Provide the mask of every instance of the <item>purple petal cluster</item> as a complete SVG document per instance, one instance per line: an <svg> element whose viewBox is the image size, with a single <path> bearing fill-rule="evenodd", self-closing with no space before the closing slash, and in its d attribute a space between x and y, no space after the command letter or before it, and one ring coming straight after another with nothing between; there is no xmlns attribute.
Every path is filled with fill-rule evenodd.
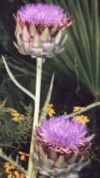
<svg viewBox="0 0 100 178"><path fill-rule="evenodd" d="M86 125L72 118L64 117L66 116L63 116L59 117L55 117L51 118L48 120L44 120L39 128L40 128L40 131L42 139L46 142L52 143L63 146L64 147L72 148L76 147L85 141L85 137L88 131Z"/></svg>
<svg viewBox="0 0 100 178"><path fill-rule="evenodd" d="M64 19L65 16L66 18L66 14L63 9L59 6L51 4L47 5L49 4L40 3L36 3L36 4L31 3L21 7L19 11L18 9L18 14L22 20L23 22L27 22L26 21L30 23L31 22L33 22L38 25L39 24L41 24L50 25L59 23L62 19Z"/></svg>

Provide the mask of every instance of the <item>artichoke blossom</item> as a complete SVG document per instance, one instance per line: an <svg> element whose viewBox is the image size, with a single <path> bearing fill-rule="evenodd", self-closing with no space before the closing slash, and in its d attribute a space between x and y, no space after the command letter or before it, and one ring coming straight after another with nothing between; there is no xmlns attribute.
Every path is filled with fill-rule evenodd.
<svg viewBox="0 0 100 178"><path fill-rule="evenodd" d="M64 48L67 38L68 34L66 32L67 28L72 25L72 22L70 18L64 11L64 9L59 6L51 4L39 3L30 3L24 6L23 6L18 10L16 15L14 15L14 17L16 21L16 27L15 34L17 41L17 43L13 42L20 53L25 55L29 55L34 58L35 57L51 57L61 52Z"/></svg>
<svg viewBox="0 0 100 178"><path fill-rule="evenodd" d="M78 121L73 118L70 118L66 116L60 116L58 117L52 117L48 120L44 120L41 124L40 126L36 127L36 132L35 139L37 144L36 149L36 158L39 166L40 174L42 174L51 177L57 177L61 178L68 177L78 178L78 176L77 172L79 171L89 163L89 160L86 159L86 155L88 151L91 146L91 141L94 137L94 134L93 134L89 136L88 129L85 123L82 123Z"/></svg>

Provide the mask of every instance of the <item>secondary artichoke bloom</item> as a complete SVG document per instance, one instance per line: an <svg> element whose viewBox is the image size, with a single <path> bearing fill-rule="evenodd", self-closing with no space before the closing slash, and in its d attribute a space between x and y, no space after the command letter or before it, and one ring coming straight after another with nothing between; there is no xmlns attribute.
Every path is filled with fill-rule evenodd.
<svg viewBox="0 0 100 178"><path fill-rule="evenodd" d="M17 44L15 43L14 43L17 48L19 52L25 55L30 55L33 57L51 57L61 52L63 49L67 39L68 34L67 36L66 29L73 24L69 17L64 11L64 9L56 5L51 4L37 3L34 4L32 3L26 5L21 7L18 11L16 15L14 15L16 22L16 26L15 35L17 40Z"/></svg>
<svg viewBox="0 0 100 178"><path fill-rule="evenodd" d="M34 157L36 157L37 164L39 169L39 173L42 175L46 175L50 177L67 178L79 178L77 171L78 172L79 171L88 164L89 164L90 160L89 160L88 156L85 156L89 149L91 145L91 141L94 137L94 134L89 136L88 134L88 130L86 124L78 121L73 118L70 118L66 116L61 116L57 117L52 117L48 120L44 120L41 124L40 126L36 127L36 131L35 138L37 144L36 145L35 153Z"/></svg>
<svg viewBox="0 0 100 178"><path fill-rule="evenodd" d="M63 116L56 118L57 117L53 117L48 120L44 120L40 126L36 128L37 137L37 141L43 148L45 150L53 151L59 154L62 154L69 155L76 151L77 151L79 155L84 154L87 152L91 145L91 141L94 136L95 135L88 136L88 130L86 124L78 121L73 118L68 118L64 116Z"/></svg>

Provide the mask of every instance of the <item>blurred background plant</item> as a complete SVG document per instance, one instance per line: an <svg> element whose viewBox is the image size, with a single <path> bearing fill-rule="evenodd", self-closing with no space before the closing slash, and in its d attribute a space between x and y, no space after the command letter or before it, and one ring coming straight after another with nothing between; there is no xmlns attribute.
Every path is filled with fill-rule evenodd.
<svg viewBox="0 0 100 178"><path fill-rule="evenodd" d="M24 115L20 113L16 110L12 108L9 108L5 106L6 104L6 100L1 103L0 104L0 147L1 147L6 151L12 150L12 152L13 154L21 148L21 147L27 145L25 144L29 144L30 136L31 138L32 121L32 107L31 103L28 107L22 104L24 109Z"/></svg>
<svg viewBox="0 0 100 178"><path fill-rule="evenodd" d="M6 55L8 64L10 68L14 75L21 84L32 92L34 93L35 85L35 66L36 62L28 57L19 54L13 45L13 41L15 41L14 31L15 29L15 24L12 13L15 13L20 6L28 2L42 2L59 4L60 5L71 14L75 22L69 31L69 37L66 46L66 50L54 59L47 59L43 64L42 88L41 103L41 108L42 108L48 89L52 73L55 72L55 79L53 91L51 101L54 105L57 114L66 112L71 113L73 106L85 106L91 103L96 101L100 101L100 14L99 7L100 9L100 4L99 0L46 0L1 0L0 5L0 51L1 55ZM0 114L0 140L1 144L8 145L8 141L10 146L16 146L20 147L24 144L30 143L24 129L23 121L17 123L11 120L11 113L7 111L9 106L10 109L14 108L20 113L27 112L23 106L19 104L21 100L25 105L29 105L32 101L21 91L15 86L9 78L5 70L1 59L0 62L0 101L4 100L7 96L7 103L2 107L2 102L0 106L1 107ZM92 130L94 130L97 134L95 142L99 146L100 116L100 107L98 107L88 111L87 114L91 121L89 124ZM30 119L26 121L31 123ZM28 114L25 114L26 119ZM28 117L31 117L31 112L30 114ZM28 123L30 128L32 126ZM13 135L12 130L15 131ZM96 174L94 177L98 178ZM28 130L29 134L30 130Z"/></svg>
<svg viewBox="0 0 100 178"><path fill-rule="evenodd" d="M0 177L5 177L3 178L15 176L16 178L20 177L22 178L26 177L24 175L19 172L21 172L20 169L16 168L16 166L14 166L14 160L16 160L16 164L18 163L19 165L19 160L21 160L19 167L23 165L25 169L27 166L27 162L23 162L24 160L27 161L26 156L28 156L30 155L25 153L26 151L29 152L29 146L26 146L30 144L31 135L32 127L32 118L33 108L31 104L28 106L26 106L22 103L19 104L22 105L24 114L19 113L18 111L13 108L7 107L6 108L7 99L6 99L2 102L0 102ZM7 163L8 166L4 168L4 165ZM12 168L12 165L10 170L10 167L11 163L13 166ZM8 162L11 161L12 161L12 163ZM22 152L23 150L25 152ZM21 149L22 151L20 151Z"/></svg>

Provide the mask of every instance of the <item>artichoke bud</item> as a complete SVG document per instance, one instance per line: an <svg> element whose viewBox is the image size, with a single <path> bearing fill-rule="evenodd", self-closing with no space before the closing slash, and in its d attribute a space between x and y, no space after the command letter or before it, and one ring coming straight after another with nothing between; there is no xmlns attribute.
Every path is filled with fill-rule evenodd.
<svg viewBox="0 0 100 178"><path fill-rule="evenodd" d="M71 22L67 14L63 9L58 6L51 4L46 4L38 3L36 4L32 3L24 6L19 9L16 16L14 16L16 21L16 27L15 34L17 41L18 45L20 49L16 48L23 54L24 52L24 54L29 55L33 57L52 57L59 53L61 51L62 51L63 44L66 44L61 40L64 38L66 31L67 28L72 25L72 20Z"/></svg>
<svg viewBox="0 0 100 178"><path fill-rule="evenodd" d="M79 178L78 173L81 169L89 164L89 160L86 153L88 153L91 144L91 140L95 137L91 135L87 137L88 133L88 130L86 125L82 123L79 122L73 118L69 118L66 116L61 116L59 117L53 117L48 120L43 120L42 124L37 127L36 128L36 132L35 139L37 144L37 148L35 151L37 155L38 159L37 160L37 164L39 171L40 174L44 176L48 176L53 178L57 177L58 178ZM76 129L77 127L77 131L76 133Z"/></svg>

